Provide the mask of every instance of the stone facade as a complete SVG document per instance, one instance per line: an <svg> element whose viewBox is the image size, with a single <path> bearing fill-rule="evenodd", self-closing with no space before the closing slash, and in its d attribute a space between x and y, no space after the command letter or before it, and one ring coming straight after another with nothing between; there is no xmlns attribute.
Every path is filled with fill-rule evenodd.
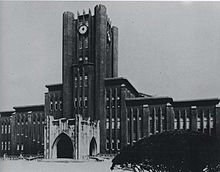
<svg viewBox="0 0 220 172"><path fill-rule="evenodd" d="M99 154L115 154L121 150L125 145L132 144L143 137L169 130L180 129L198 131L213 135L220 136L220 116L219 99L194 100L184 101L175 101L169 97L157 97L141 93L126 79L122 77L118 77L118 31L117 27L113 26L107 15L106 7L102 5L96 5L93 16L90 11L75 15L71 12L64 12L63 17L63 32L62 77L62 83L58 84L46 85L48 90L45 94L45 104L41 105L20 107L14 107L15 111L5 112L1 112L0 125L1 129L0 136L0 152L1 156L6 153L10 155L32 155L43 154L45 158L67 158L82 159Z"/></svg>

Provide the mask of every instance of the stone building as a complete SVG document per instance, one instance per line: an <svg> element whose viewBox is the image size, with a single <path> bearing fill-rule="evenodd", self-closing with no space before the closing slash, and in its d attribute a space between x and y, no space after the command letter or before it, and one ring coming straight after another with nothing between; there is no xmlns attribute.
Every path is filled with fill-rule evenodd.
<svg viewBox="0 0 220 172"><path fill-rule="evenodd" d="M102 5L97 5L94 10L94 15L90 11L75 15L71 12L64 12L63 17L63 37L62 76L62 83L49 85L45 85L48 90L45 94L45 104L33 106L15 107L13 112L0 112L1 116L0 121L1 132L0 137L1 155L5 154L16 155L22 154L27 155L44 155L45 158L67 158L82 159L99 154L115 154L124 146L128 144L132 144L143 137L169 130L180 129L198 131L220 136L220 112L218 107L219 99L194 100L184 101L175 101L170 97L156 97L138 92L137 90L126 78L118 77L118 31L117 27L113 26L107 15L106 7Z"/></svg>

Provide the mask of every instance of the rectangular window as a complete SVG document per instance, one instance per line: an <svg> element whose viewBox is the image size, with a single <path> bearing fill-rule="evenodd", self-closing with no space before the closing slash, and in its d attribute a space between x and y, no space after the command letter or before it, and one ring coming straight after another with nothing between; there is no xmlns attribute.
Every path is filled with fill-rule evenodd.
<svg viewBox="0 0 220 172"><path fill-rule="evenodd" d="M112 129L116 128L115 127L115 120L116 119L112 118Z"/></svg>
<svg viewBox="0 0 220 172"><path fill-rule="evenodd" d="M58 103L59 102L55 101L55 110L58 110Z"/></svg>
<svg viewBox="0 0 220 172"><path fill-rule="evenodd" d="M4 132L4 125L2 125L2 135Z"/></svg>
<svg viewBox="0 0 220 172"><path fill-rule="evenodd" d="M120 118L117 118L117 129L120 129Z"/></svg>
<svg viewBox="0 0 220 172"><path fill-rule="evenodd" d="M53 108L53 103L54 102L50 101L50 109L52 112Z"/></svg>
<svg viewBox="0 0 220 172"><path fill-rule="evenodd" d="M80 38L79 43L79 49L82 49L82 40Z"/></svg>
<svg viewBox="0 0 220 172"><path fill-rule="evenodd" d="M7 149L7 142L5 142L5 152Z"/></svg>
<svg viewBox="0 0 220 172"><path fill-rule="evenodd" d="M80 78L79 85L81 88L82 86L82 77L80 75L79 80Z"/></svg>
<svg viewBox="0 0 220 172"><path fill-rule="evenodd" d="M84 47L87 48L88 48L88 37L86 37L84 41Z"/></svg>
<svg viewBox="0 0 220 172"><path fill-rule="evenodd" d="M112 150L114 150L114 139L112 139Z"/></svg>
<svg viewBox="0 0 220 172"><path fill-rule="evenodd" d="M1 150L4 150L4 142L1 142Z"/></svg>
<svg viewBox="0 0 220 172"><path fill-rule="evenodd" d="M5 134L7 134L7 125L5 125Z"/></svg>
<svg viewBox="0 0 220 172"><path fill-rule="evenodd" d="M79 62L82 62L83 60L82 56L79 56Z"/></svg>
<svg viewBox="0 0 220 172"><path fill-rule="evenodd" d="M86 96L84 99L84 105L87 109L88 103L87 97Z"/></svg>
<svg viewBox="0 0 220 172"><path fill-rule="evenodd" d="M88 58L89 57L85 56L85 62L88 62Z"/></svg>
<svg viewBox="0 0 220 172"><path fill-rule="evenodd" d="M106 129L109 129L109 119L107 117L106 122Z"/></svg>
<svg viewBox="0 0 220 172"><path fill-rule="evenodd" d="M8 132L10 135L10 124L8 127Z"/></svg>
<svg viewBox="0 0 220 172"><path fill-rule="evenodd" d="M120 141L121 140L117 139L117 150L120 150Z"/></svg>
<svg viewBox="0 0 220 172"><path fill-rule="evenodd" d="M17 151L19 151L19 144L17 144Z"/></svg>
<svg viewBox="0 0 220 172"><path fill-rule="evenodd" d="M24 149L24 145L22 143L21 145L21 149L23 152Z"/></svg>
<svg viewBox="0 0 220 172"><path fill-rule="evenodd" d="M10 141L8 141L8 150L10 150Z"/></svg>
<svg viewBox="0 0 220 172"><path fill-rule="evenodd" d="M74 106L76 109L77 105L77 98L74 98Z"/></svg>
<svg viewBox="0 0 220 172"><path fill-rule="evenodd" d="M59 109L62 110L62 101L60 101L59 105Z"/></svg>
<svg viewBox="0 0 220 172"><path fill-rule="evenodd" d="M85 76L84 79L85 77L84 86L87 87L88 85L88 76L86 74Z"/></svg>
<svg viewBox="0 0 220 172"><path fill-rule="evenodd" d="M77 86L77 77L75 77L74 80L75 81L74 84L76 88Z"/></svg>

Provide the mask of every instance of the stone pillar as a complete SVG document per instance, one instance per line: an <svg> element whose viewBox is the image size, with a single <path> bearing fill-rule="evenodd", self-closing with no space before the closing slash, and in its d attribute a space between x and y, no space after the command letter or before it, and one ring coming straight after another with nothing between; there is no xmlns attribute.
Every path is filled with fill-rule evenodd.
<svg viewBox="0 0 220 172"><path fill-rule="evenodd" d="M65 12L63 15L63 60L62 64L63 74L62 78L63 82L63 117L67 118L71 118L72 113L73 95L72 90L73 92L73 77L72 68L73 58L75 57L76 47L76 28L74 22L74 14L70 12Z"/></svg>
<svg viewBox="0 0 220 172"><path fill-rule="evenodd" d="M101 148L101 153L105 153L105 146L106 140L101 136L105 135L105 128L104 121L105 123L104 104L104 93L105 89L104 85L105 69L106 55L106 51L107 23L106 7L102 5L97 5L95 8L95 25L96 29L95 34L96 43L95 52L95 90L95 113L94 115L95 119L100 119L101 123L100 124L100 132L101 138L100 142Z"/></svg>

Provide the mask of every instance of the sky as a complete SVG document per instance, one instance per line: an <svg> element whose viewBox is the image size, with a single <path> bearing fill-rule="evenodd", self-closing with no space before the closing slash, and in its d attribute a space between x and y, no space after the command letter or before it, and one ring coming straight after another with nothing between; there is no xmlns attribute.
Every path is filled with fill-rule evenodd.
<svg viewBox="0 0 220 172"><path fill-rule="evenodd" d="M105 1L75 2L42 2L33 1L19 2L12 2L0 1L0 8L0 111L13 110L13 106L19 106L40 104L44 104L44 95L47 91L45 85L52 84L61 83L62 79L62 13L65 11L71 11L76 14L78 10L81 14L84 8L87 13L89 8L94 12L95 5L102 3L107 7L108 16L111 20L113 25L117 26L119 30L119 76L127 78L139 92L159 96L168 96L176 100L215 98L220 98L220 15L220 2L128 2L109 2Z"/></svg>

